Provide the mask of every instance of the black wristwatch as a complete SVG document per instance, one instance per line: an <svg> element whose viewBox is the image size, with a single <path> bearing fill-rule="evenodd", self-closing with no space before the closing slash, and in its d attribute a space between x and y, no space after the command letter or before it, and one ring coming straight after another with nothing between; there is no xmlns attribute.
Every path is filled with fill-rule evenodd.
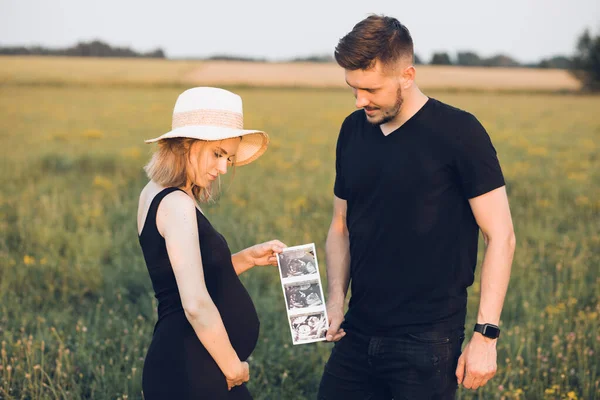
<svg viewBox="0 0 600 400"><path fill-rule="evenodd" d="M498 338L500 334L500 330L498 326L491 324L486 323L484 324L480 324L476 323L474 329L475 332L479 332L480 333L484 336L492 339L496 339Z"/></svg>

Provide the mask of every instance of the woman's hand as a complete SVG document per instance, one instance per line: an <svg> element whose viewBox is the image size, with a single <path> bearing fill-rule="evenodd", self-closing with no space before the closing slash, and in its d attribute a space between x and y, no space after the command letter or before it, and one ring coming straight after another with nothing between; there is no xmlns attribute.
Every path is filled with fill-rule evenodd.
<svg viewBox="0 0 600 400"><path fill-rule="evenodd" d="M227 386L228 384L228 390L231 390L233 387L241 385L244 383L249 381L249 363L245 362L240 362L239 366L235 372L230 376L226 376Z"/></svg>
<svg viewBox="0 0 600 400"><path fill-rule="evenodd" d="M276 254L281 253L286 246L285 244L277 240L273 240L265 243L255 245L246 249L248 257L252 262L253 266L259 266L272 265L277 266L277 259Z"/></svg>
<svg viewBox="0 0 600 400"><path fill-rule="evenodd" d="M272 265L277 266L277 259L276 254L281 253L286 246L285 244L278 240L273 240L252 246L237 253L232 256L232 261L235 269L238 275L247 270L255 266L261 266Z"/></svg>

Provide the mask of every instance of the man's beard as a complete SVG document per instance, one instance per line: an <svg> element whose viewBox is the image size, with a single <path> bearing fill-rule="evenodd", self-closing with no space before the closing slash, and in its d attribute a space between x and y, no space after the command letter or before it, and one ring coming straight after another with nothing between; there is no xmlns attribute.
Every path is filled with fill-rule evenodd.
<svg viewBox="0 0 600 400"><path fill-rule="evenodd" d="M396 101L393 107L383 112L379 120L371 121L367 119L372 125L379 126L387 123L391 121L399 114L403 101L402 91L401 87L398 87Z"/></svg>

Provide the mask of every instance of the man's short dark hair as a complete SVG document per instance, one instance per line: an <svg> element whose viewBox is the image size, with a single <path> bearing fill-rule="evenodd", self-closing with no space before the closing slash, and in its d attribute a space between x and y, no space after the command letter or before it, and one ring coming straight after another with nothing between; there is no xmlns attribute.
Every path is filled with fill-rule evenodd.
<svg viewBox="0 0 600 400"><path fill-rule="evenodd" d="M367 69L372 68L378 59L385 66L391 66L401 58L406 57L412 62L413 56L413 42L409 30L395 18L379 15L370 15L355 25L351 32L341 39L335 49L334 55L338 64L345 69L350 70Z"/></svg>

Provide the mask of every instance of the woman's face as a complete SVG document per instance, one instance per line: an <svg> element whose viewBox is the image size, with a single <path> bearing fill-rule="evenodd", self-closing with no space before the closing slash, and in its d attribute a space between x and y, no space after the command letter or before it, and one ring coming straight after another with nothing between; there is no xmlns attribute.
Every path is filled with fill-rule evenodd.
<svg viewBox="0 0 600 400"><path fill-rule="evenodd" d="M232 165L238 148L242 138L232 138L220 141L196 141L191 145L187 168L188 174L188 180L197 186L205 188L210 186L211 182L217 179L219 175L226 174L228 167Z"/></svg>

